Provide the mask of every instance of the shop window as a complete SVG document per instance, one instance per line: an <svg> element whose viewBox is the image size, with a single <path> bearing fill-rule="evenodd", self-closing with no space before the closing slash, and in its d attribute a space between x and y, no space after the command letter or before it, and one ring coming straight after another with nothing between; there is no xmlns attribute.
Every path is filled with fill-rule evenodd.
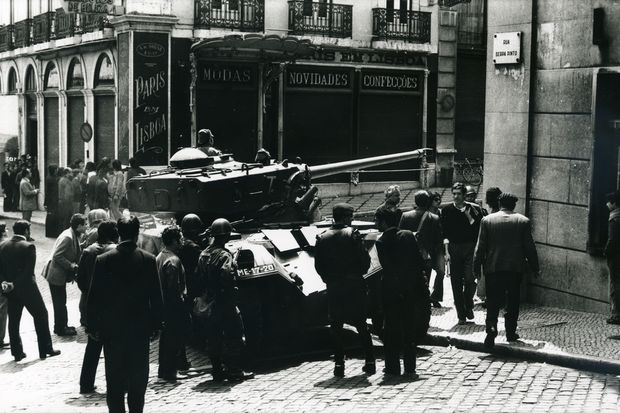
<svg viewBox="0 0 620 413"><path fill-rule="evenodd" d="M59 89L59 78L57 69L54 63L48 63L45 74L44 88L45 90L52 89Z"/></svg>
<svg viewBox="0 0 620 413"><path fill-rule="evenodd" d="M29 66L26 73L25 88L25 92L35 92L37 89L36 81L36 77L33 66Z"/></svg>
<svg viewBox="0 0 620 413"><path fill-rule="evenodd" d="M68 73L67 86L68 89L80 89L84 87L84 78L82 68L82 66L80 62L77 58L73 58L70 64Z"/></svg>
<svg viewBox="0 0 620 413"><path fill-rule="evenodd" d="M95 88L102 87L114 87L114 70L111 62L108 56L104 54L99 59L96 66L94 84Z"/></svg>
<svg viewBox="0 0 620 413"><path fill-rule="evenodd" d="M9 94L16 94L17 92L17 79L16 72L14 68L10 68L8 77L8 81L7 90Z"/></svg>

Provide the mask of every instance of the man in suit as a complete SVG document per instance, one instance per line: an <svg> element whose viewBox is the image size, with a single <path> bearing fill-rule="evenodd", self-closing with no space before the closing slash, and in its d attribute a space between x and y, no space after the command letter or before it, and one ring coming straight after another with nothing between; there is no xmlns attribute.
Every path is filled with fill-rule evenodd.
<svg viewBox="0 0 620 413"><path fill-rule="evenodd" d="M397 212L384 206L375 211L375 221L379 230L383 232L376 244L379 261L382 267L382 277L381 281L385 319L384 326L385 364L384 373L391 375L401 375L400 356L403 355L404 373L412 379L418 378L416 371L415 335L416 315L416 301L426 301L430 312L430 305L428 301L428 289L423 273L424 262L419 250L418 244L413 233L408 230L398 229L399 217Z"/></svg>
<svg viewBox="0 0 620 413"><path fill-rule="evenodd" d="M125 412L125 392L130 413L139 413L143 411L145 394L149 372L149 356L150 338L154 338L162 328L163 320L163 307L162 294L155 259L153 255L137 247L140 224L135 216L119 218L117 225L121 241L116 248L97 257L87 304L87 332L91 337L102 341L104 350L107 392L106 400L110 412Z"/></svg>
<svg viewBox="0 0 620 413"><path fill-rule="evenodd" d="M519 312L520 292L520 286L523 274L526 270L526 262L534 273L537 278L539 273L539 266L537 253L531 232L530 220L521 214L513 212L518 199L515 195L508 193L502 193L499 197L500 210L483 218L474 254L473 272L479 276L482 266L486 277L487 299L486 332L485 346L493 348L495 338L497 334L497 321L500 308L506 296L506 310L505 317L506 337L508 341L516 341L519 337L516 331Z"/></svg>
<svg viewBox="0 0 620 413"><path fill-rule="evenodd" d="M409 230L416 233L416 237L422 256L426 262L425 266L427 271L426 276L430 282L430 270L434 269L436 273L431 300L434 307L441 307L440 301L442 300L443 294L444 265L443 260L444 250L441 225L439 216L429 211L432 204L432 199L427 191L422 190L417 192L414 196L414 201L416 206L413 210L403 213L399 224L399 228Z"/></svg>
<svg viewBox="0 0 620 413"><path fill-rule="evenodd" d="M112 221L99 222L97 230L98 237L96 242L84 249L81 255L78 266L77 281L78 286L81 292L80 307L80 312L83 313L84 325L86 325L86 315L87 299L92 279L93 272L97 256L102 254L115 248L118 241L118 234L116 222ZM94 383L98 364L102 349L102 343L89 336L85 350L80 378L80 393L84 394L94 392L96 387Z"/></svg>
<svg viewBox="0 0 620 413"><path fill-rule="evenodd" d="M44 359L49 356L56 356L61 352L53 349L48 323L48 314L43 300L35 280L34 270L36 259L36 249L34 245L26 240L30 237L30 223L25 220L17 220L13 226L14 237L0 244L0 281L13 283L13 290L7 294L8 298L9 333L10 338L11 352L17 362L26 357L24 353L19 331L22 312L24 307L33 317L36 331L40 358Z"/></svg>
<svg viewBox="0 0 620 413"><path fill-rule="evenodd" d="M19 207L22 212L22 217L24 220L31 221L32 211L38 208L37 196L39 192L39 189L35 188L30 181L31 173L29 169L24 169L21 180L19 186L20 197L19 202Z"/></svg>
<svg viewBox="0 0 620 413"><path fill-rule="evenodd" d="M49 264L45 275L50 287L54 311L54 333L60 336L69 336L77 334L75 328L68 326L68 320L66 304L67 297L66 288L66 284L74 281L77 274L79 257L81 253L80 238L86 231L86 218L81 214L74 214L70 220L70 227L62 232L57 239L53 247Z"/></svg>
<svg viewBox="0 0 620 413"><path fill-rule="evenodd" d="M370 334L366 325L367 289L364 276L370 265L370 257L363 245L362 238L358 231L350 226L353 219L354 207L345 203L338 203L333 208L334 225L317 238L315 250L315 269L327 286L327 292L330 327L335 349L335 358L334 377L344 377L345 361L344 357L343 324L347 323L353 325L357 329L365 354L365 364L362 370L367 374L374 374L376 370L375 358Z"/></svg>

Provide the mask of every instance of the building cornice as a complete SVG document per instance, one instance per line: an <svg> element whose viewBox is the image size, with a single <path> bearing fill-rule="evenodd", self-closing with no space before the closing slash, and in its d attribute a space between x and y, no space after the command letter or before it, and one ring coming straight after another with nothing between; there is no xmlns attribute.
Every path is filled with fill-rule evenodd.
<svg viewBox="0 0 620 413"><path fill-rule="evenodd" d="M117 34L130 31L151 32L171 32L179 19L175 16L150 15L144 14L125 14L125 15L114 17L109 20L110 23L114 28Z"/></svg>

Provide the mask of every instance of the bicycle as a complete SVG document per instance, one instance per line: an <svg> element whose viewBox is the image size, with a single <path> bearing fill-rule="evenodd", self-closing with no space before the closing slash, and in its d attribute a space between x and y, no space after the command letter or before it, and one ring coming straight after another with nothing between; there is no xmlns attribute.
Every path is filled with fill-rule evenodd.
<svg viewBox="0 0 620 413"><path fill-rule="evenodd" d="M472 185L478 185L482 182L483 176L483 165L480 159L471 160L468 158L463 159L465 160L459 162L455 162L455 167L457 174L461 176L464 183Z"/></svg>

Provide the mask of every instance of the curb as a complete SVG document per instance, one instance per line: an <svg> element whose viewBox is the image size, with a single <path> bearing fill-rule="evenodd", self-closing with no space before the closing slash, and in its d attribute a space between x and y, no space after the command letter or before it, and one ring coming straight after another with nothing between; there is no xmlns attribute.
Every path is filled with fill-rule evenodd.
<svg viewBox="0 0 620 413"><path fill-rule="evenodd" d="M483 343L471 340L453 337L428 334L428 339L423 343L438 346L452 346L460 349L491 354L492 355L522 359L528 361L544 363L570 368L605 374L620 375L620 361L599 358L568 354L554 354L501 343L496 345L491 349L486 348Z"/></svg>

